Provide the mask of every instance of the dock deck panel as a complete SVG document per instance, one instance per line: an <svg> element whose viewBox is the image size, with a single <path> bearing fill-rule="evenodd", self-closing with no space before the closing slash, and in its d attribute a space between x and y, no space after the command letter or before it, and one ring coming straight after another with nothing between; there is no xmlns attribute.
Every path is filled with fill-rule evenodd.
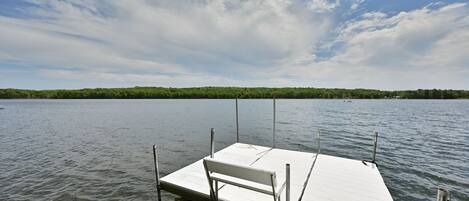
<svg viewBox="0 0 469 201"><path fill-rule="evenodd" d="M393 200L376 165L368 162L366 166L360 161L326 155L319 155L306 188L303 200L326 201L391 201Z"/></svg>

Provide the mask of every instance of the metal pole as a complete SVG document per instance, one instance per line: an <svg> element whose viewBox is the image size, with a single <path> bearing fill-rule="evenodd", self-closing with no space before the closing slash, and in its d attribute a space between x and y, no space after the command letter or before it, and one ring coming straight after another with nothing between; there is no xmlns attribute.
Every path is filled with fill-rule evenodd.
<svg viewBox="0 0 469 201"><path fill-rule="evenodd" d="M276 100L274 95L273 100L273 143L272 147L275 148L275 136L276 138L275 133L276 127L275 129L276 123Z"/></svg>
<svg viewBox="0 0 469 201"><path fill-rule="evenodd" d="M378 136L378 132L375 132L374 148L372 158L372 163L375 163L376 158L377 146Z"/></svg>
<svg viewBox="0 0 469 201"><path fill-rule="evenodd" d="M209 184L210 190L210 200L216 200L215 197L215 193L213 187L214 183L213 185L213 180L211 178L210 174L208 170L207 165L205 160L203 160L204 169L206 174L207 179Z"/></svg>
<svg viewBox="0 0 469 201"><path fill-rule="evenodd" d="M210 150L210 157L213 158L214 158L214 131L215 133L214 128L211 128L211 135Z"/></svg>
<svg viewBox="0 0 469 201"><path fill-rule="evenodd" d="M156 147L156 145L153 145L154 164L155 172L156 181L156 185L158 201L161 201L161 191L159 175L158 162L158 155Z"/></svg>
<svg viewBox="0 0 469 201"><path fill-rule="evenodd" d="M321 132L318 128L318 140L317 138L318 142L318 149L317 154L319 154L321 149L320 148L320 134Z"/></svg>
<svg viewBox="0 0 469 201"><path fill-rule="evenodd" d="M237 141L235 142L239 143L239 126L238 111L238 98L236 98L236 127Z"/></svg>
<svg viewBox="0 0 469 201"><path fill-rule="evenodd" d="M215 180L215 200L218 200L218 189L219 191L218 186L218 182L219 181Z"/></svg>
<svg viewBox="0 0 469 201"><path fill-rule="evenodd" d="M442 188L438 188L437 199L437 201L450 201L451 197L450 199L450 195L449 191L446 190Z"/></svg>
<svg viewBox="0 0 469 201"><path fill-rule="evenodd" d="M290 201L290 164L286 164L286 201Z"/></svg>

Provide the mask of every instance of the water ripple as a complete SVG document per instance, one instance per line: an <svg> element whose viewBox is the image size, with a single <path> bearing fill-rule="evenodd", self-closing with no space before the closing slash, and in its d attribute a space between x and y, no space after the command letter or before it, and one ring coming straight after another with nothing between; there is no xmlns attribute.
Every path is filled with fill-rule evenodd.
<svg viewBox="0 0 469 201"><path fill-rule="evenodd" d="M220 150L235 141L233 100L1 100L1 104L9 110L0 114L0 200L155 200L153 162L151 147L155 143L159 149L161 174L166 175L209 154L209 134L212 127L216 130L216 149ZM380 131L377 159L382 175L394 199L398 201L434 200L437 188L441 186L448 188L452 192L454 200L469 200L469 101L463 100L444 101L430 100L354 100L350 103L345 103L341 100L277 100L277 116L276 147L313 152L317 149L317 131L321 129L321 149L323 153L355 159L371 159L374 131ZM270 146L272 142L272 121L271 100L240 100L240 134L241 142ZM173 195L165 192L163 196L165 200L174 199Z"/></svg>

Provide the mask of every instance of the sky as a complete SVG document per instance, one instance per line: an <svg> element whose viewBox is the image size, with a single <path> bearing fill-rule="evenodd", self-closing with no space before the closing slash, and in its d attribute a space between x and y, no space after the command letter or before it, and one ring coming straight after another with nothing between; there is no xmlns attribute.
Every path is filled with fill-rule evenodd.
<svg viewBox="0 0 469 201"><path fill-rule="evenodd" d="M389 90L421 89L469 89L469 1L382 0L178 0L145 1L141 0L0 0L0 88L47 89L61 89L146 86L187 87L208 86L366 88Z"/></svg>

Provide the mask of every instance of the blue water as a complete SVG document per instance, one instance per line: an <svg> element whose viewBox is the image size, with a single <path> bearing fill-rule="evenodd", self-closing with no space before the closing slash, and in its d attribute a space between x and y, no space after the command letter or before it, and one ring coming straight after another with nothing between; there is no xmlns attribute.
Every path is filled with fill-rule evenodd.
<svg viewBox="0 0 469 201"><path fill-rule="evenodd" d="M152 144L159 146L161 174L166 175L209 154L209 136L211 127L216 128L216 150L222 149L236 141L234 100L0 100L0 125L0 200L155 200ZM454 200L469 200L469 100L354 100L348 103L341 100L277 100L276 147L305 151L314 151L316 147L315 137L317 130L321 130L321 153L356 159L371 159L373 132L378 130L379 134L377 161L386 184L395 200L412 201L435 200L437 187L445 187L451 191ZM272 100L240 100L240 142L270 146L272 142ZM174 197L166 192L163 199L170 200Z"/></svg>

